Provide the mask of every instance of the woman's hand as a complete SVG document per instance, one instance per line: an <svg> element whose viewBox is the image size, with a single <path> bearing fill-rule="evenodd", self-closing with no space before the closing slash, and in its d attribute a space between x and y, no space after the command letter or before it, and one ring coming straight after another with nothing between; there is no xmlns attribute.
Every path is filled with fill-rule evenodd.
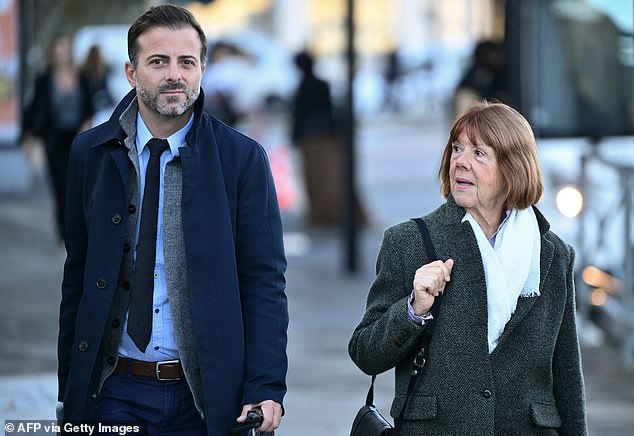
<svg viewBox="0 0 634 436"><path fill-rule="evenodd" d="M420 315L427 313L431 308L436 297L444 291L446 283L450 281L450 276L454 262L451 258L445 261L438 260L422 266L416 271L413 283L414 298L411 304L415 314Z"/></svg>

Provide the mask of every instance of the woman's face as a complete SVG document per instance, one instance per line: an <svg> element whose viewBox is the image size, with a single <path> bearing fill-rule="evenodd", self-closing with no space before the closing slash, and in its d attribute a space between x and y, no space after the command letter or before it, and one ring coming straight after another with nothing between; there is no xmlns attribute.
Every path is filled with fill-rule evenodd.
<svg viewBox="0 0 634 436"><path fill-rule="evenodd" d="M72 51L71 42L70 38L63 36L58 39L54 44L53 51L53 58L56 65L63 66L67 66L72 63Z"/></svg>
<svg viewBox="0 0 634 436"><path fill-rule="evenodd" d="M495 219L500 218L505 206L506 195L502 175L499 169L496 155L493 148L478 140L474 145L463 131L459 136L457 141L452 144L449 174L451 192L456 203L465 209L477 218L482 216Z"/></svg>

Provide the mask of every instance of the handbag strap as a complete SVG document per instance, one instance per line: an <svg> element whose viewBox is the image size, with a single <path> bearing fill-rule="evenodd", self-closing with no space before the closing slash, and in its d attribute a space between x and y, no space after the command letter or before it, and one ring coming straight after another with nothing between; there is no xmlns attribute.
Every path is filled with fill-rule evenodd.
<svg viewBox="0 0 634 436"><path fill-rule="evenodd" d="M437 260L439 260L432 242L429 230L426 224L422 218L414 218L412 219L417 225L427 253L428 263Z"/></svg>
<svg viewBox="0 0 634 436"><path fill-rule="evenodd" d="M432 262L439 259L434 248L428 228L425 222L420 218L414 218L413 220L417 225L426 249L428 263ZM431 312L433 316L433 319L436 319L442 302L443 293L440 293L435 299L431 308ZM422 344L427 348L431 340L431 336L433 329L433 323L429 323L429 327L424 330L423 337L424 338Z"/></svg>
<svg viewBox="0 0 634 436"><path fill-rule="evenodd" d="M372 379L371 384L366 397L366 406L371 406L373 405L374 391L374 384L376 379L376 375L372 375Z"/></svg>
<svg viewBox="0 0 634 436"><path fill-rule="evenodd" d="M432 316L432 320L426 321L426 327L423 332L420 341L420 348L414 360L413 367L407 389L405 400L398 417L399 422L403 420L406 408L417 381L418 376L422 370L426 362L426 356L432 337L434 324L433 320L437 319L438 314L442 299L443 294L441 292L435 299L431 309ZM424 221L420 218L414 218L413 220L417 225L426 249L427 259L428 263L439 260L432 242L428 227Z"/></svg>
<svg viewBox="0 0 634 436"><path fill-rule="evenodd" d="M426 356L432 336L434 323L432 321L437 318L442 299L443 294L439 294L435 299L431 309L433 319L426 322L426 327L423 332L419 341L420 349L415 358L406 394L405 400L398 417L398 421L402 421L409 400L416 384L417 378L426 362ZM416 223L420 232L426 250L428 263L438 259L437 255L430 237L429 231L424 221L420 217L411 219ZM372 375L372 381L366 397L366 406L373 405L374 391L374 384L376 379L376 375Z"/></svg>

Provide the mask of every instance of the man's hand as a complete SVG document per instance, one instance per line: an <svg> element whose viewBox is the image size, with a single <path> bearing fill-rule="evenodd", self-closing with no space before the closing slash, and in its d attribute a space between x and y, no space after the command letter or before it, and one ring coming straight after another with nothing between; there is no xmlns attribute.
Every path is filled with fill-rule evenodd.
<svg viewBox="0 0 634 436"><path fill-rule="evenodd" d="M278 428L281 422L282 410L282 406L277 402L270 400L266 400L257 404L250 404L244 405L240 417L237 418L237 422L241 423L246 420L248 412L253 409L257 409L261 410L263 417L263 421L260 427L255 430L259 432L271 432Z"/></svg>

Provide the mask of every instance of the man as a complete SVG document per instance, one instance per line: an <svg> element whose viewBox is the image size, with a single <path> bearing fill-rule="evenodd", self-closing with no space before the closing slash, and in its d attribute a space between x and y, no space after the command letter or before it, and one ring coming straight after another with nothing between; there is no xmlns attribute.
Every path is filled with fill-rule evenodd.
<svg viewBox="0 0 634 436"><path fill-rule="evenodd" d="M287 366L286 348L288 319L284 277L286 262L283 250L281 220L269 165L261 146L209 116L202 109L204 98L199 88L206 57L206 37L189 11L169 4L151 8L132 25L128 34L129 61L124 68L133 90L120 102L109 121L79 136L72 147L66 212L67 222L65 240L67 251L60 312L59 355L59 394L65 421L95 420L116 423L140 423L152 434L224 435L252 409L260 410L264 419L258 431L272 431L280 424Z"/></svg>

